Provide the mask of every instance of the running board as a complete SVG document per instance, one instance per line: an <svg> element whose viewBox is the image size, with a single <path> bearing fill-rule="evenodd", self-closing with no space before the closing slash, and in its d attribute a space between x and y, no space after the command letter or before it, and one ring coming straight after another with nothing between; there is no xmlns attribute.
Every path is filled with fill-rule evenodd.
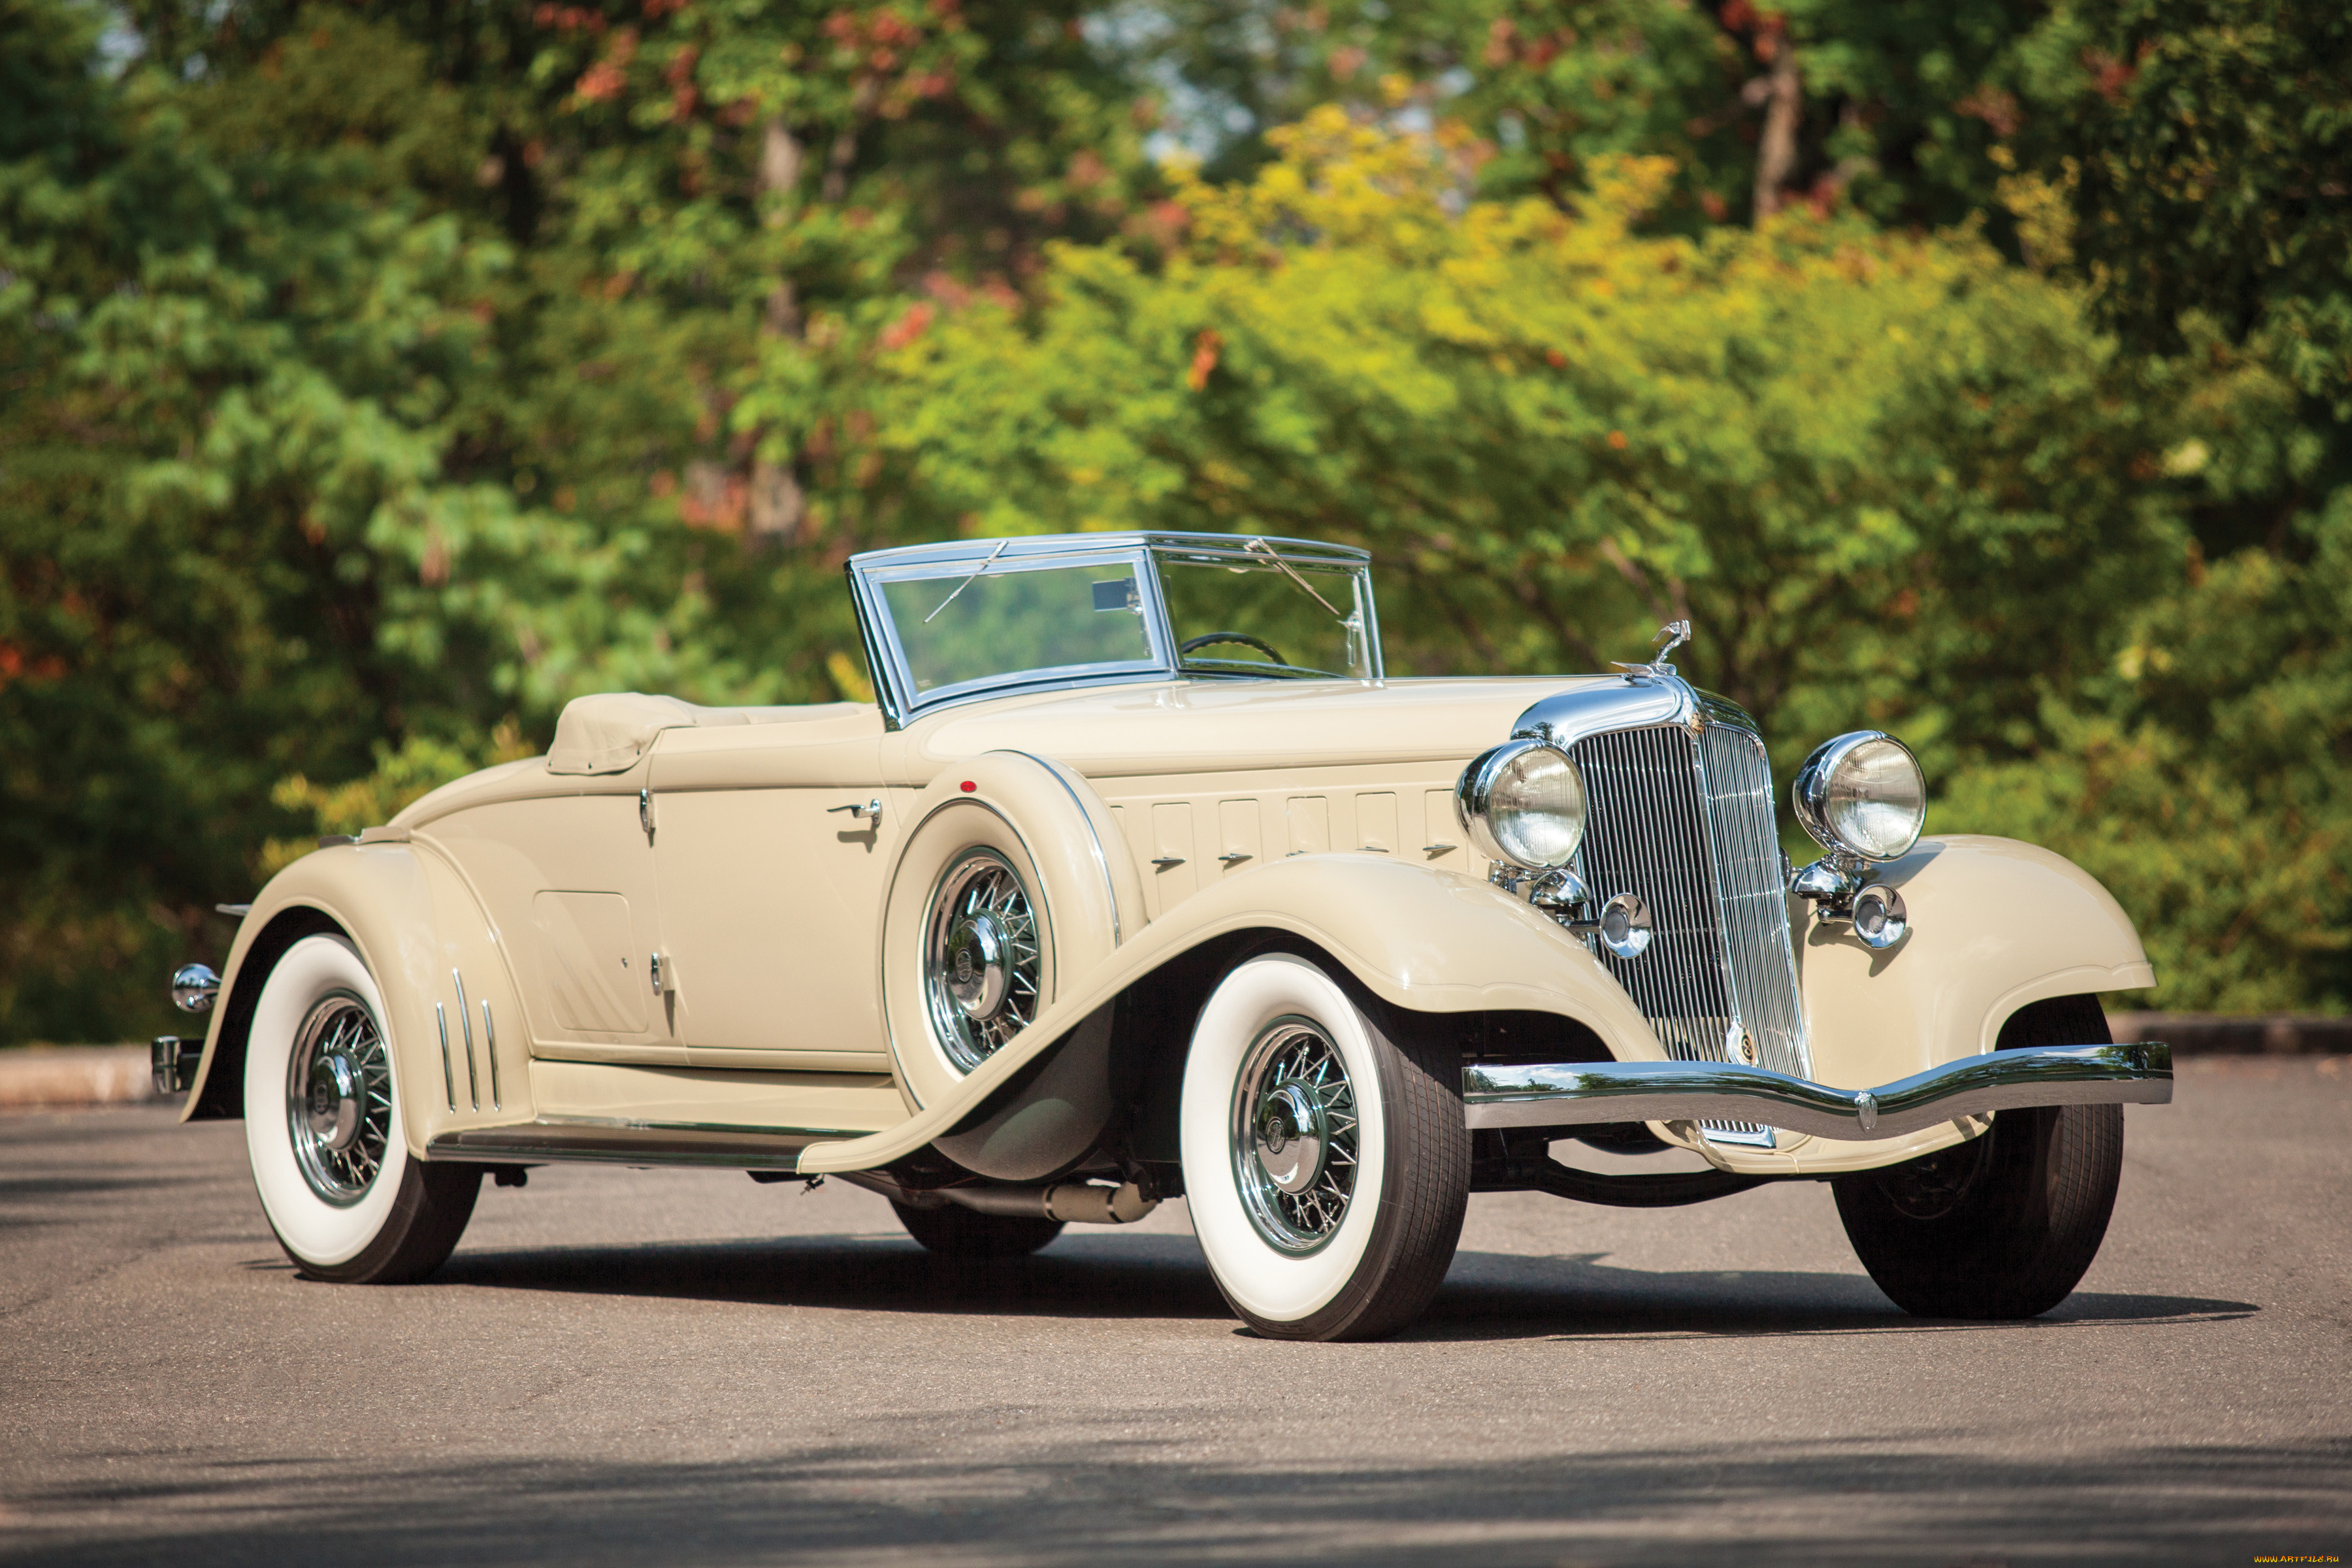
<svg viewBox="0 0 2352 1568"><path fill-rule="evenodd" d="M856 1132L819 1129L778 1130L581 1118L542 1118L524 1124L458 1131L435 1137L426 1148L427 1160L494 1163L589 1163L642 1167L673 1166L796 1172L801 1151L816 1142L863 1136Z"/></svg>
<svg viewBox="0 0 2352 1568"><path fill-rule="evenodd" d="M1654 1061L1469 1066L1464 1071L1465 1120L1471 1129L1684 1121L1738 1121L1842 1140L1892 1139L1964 1117L2007 1110L2077 1104L2169 1102L2173 1095L2169 1047L2157 1041L2132 1044L2031 1047L1969 1057L1874 1089L1844 1090L1753 1067L1731 1063Z"/></svg>

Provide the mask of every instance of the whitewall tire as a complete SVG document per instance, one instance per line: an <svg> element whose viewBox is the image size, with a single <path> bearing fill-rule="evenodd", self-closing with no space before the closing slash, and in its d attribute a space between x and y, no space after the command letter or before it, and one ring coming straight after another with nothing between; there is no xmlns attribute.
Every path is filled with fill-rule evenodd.
<svg viewBox="0 0 2352 1568"><path fill-rule="evenodd" d="M1218 983L1198 1019L1188 1057L1181 1100L1181 1155L1191 1220L1221 1292L1251 1327L1270 1337L1321 1340L1366 1339L1390 1333L1419 1315L1440 1285L1458 1238L1468 1191L1470 1140L1464 1122L1458 1056L1427 1021L1384 1007L1357 986L1302 955L1271 952L1240 962Z"/></svg>
<svg viewBox="0 0 2352 1568"><path fill-rule="evenodd" d="M266 1215L281 1246L302 1273L348 1283L421 1279L444 1262L464 1229L479 1189L479 1166L424 1163L409 1156L383 996L353 945L339 936L317 935L299 940L278 959L263 985L249 1027L244 1079L244 1117L250 1165Z"/></svg>

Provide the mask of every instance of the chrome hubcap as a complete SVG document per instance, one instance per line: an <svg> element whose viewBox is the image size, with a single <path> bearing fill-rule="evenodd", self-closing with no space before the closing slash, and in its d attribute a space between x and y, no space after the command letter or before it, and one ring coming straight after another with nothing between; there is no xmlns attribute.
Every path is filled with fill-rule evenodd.
<svg viewBox="0 0 2352 1568"><path fill-rule="evenodd" d="M1360 1126L1353 1086L1336 1047L1308 1019L1277 1019L1251 1047L1236 1081L1233 1140L1237 1183L1244 1209L1259 1235L1284 1253L1305 1254L1319 1249L1339 1230L1352 1200L1360 1151Z"/></svg>
<svg viewBox="0 0 2352 1568"><path fill-rule="evenodd" d="M391 1096L389 1064L380 1027L362 1000L347 992L322 999L302 1024L289 1061L288 1100L289 1131L298 1165L313 1193L332 1205L348 1206L366 1195L382 1167L388 1144Z"/></svg>
<svg viewBox="0 0 2352 1568"><path fill-rule="evenodd" d="M1041 984L1041 952L1033 904L1012 864L994 850L974 847L955 858L936 889L925 930L924 976L931 1023L945 1052L963 1070L974 1068L1035 1018Z"/></svg>
<svg viewBox="0 0 2352 1568"><path fill-rule="evenodd" d="M984 910L956 921L948 937L945 984L957 1007L970 1019L982 1021L994 1017L1003 1007L1011 985L1011 942L1005 921L993 911Z"/></svg>
<svg viewBox="0 0 2352 1568"><path fill-rule="evenodd" d="M347 1152L356 1141L362 1124L363 1090L361 1071L355 1060L345 1053L320 1057L312 1065L305 1114L313 1142L338 1154Z"/></svg>
<svg viewBox="0 0 2352 1568"><path fill-rule="evenodd" d="M1256 1113L1255 1147L1256 1161L1277 1191L1293 1195L1308 1191L1322 1173L1327 1144L1326 1120L1321 1103L1301 1085L1285 1083L1263 1098Z"/></svg>

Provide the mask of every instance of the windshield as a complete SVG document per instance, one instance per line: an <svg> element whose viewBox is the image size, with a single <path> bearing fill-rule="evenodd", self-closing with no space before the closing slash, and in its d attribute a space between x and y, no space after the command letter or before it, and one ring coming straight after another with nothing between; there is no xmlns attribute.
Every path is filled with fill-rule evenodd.
<svg viewBox="0 0 2352 1568"><path fill-rule="evenodd" d="M1259 562L1229 557L1202 559L1162 554L1159 564L1181 669L1189 673L1299 679L1363 678L1370 674L1357 596L1357 573L1268 560Z"/></svg>
<svg viewBox="0 0 2352 1568"><path fill-rule="evenodd" d="M882 588L917 696L1011 672L1048 672L1087 668L1156 666L1133 564L1115 560L1087 567L1036 567L992 562L953 574L887 583Z"/></svg>
<svg viewBox="0 0 2352 1568"><path fill-rule="evenodd" d="M933 706L1001 693L1111 681L1154 679L1377 679L1382 675L1368 564L1364 552L1341 547L1248 535L1136 533L1022 536L904 547L853 556L849 574L886 721L894 728Z"/></svg>

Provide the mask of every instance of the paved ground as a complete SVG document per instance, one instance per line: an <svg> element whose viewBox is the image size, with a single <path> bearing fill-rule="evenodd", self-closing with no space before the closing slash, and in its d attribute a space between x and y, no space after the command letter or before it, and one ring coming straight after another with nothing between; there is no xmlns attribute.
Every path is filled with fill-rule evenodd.
<svg viewBox="0 0 2352 1568"><path fill-rule="evenodd" d="M1173 1204L1136 1231L1073 1233L1034 1261L985 1279L942 1274L900 1235L882 1201L851 1188L758 1187L736 1174L541 1170L524 1191L488 1189L464 1247L431 1285L341 1289L297 1280L271 1242L246 1178L237 1124L177 1128L159 1107L0 1118L0 1560L56 1563L2230 1563L2352 1556L2352 1065L2336 1059L2188 1063L2176 1107L2132 1109L2125 1189L2105 1250L2079 1293L2044 1321L2000 1327L1917 1321L1895 1313L1852 1260L1825 1187L1772 1187L1690 1210L1639 1215L1519 1194L1475 1199L1463 1251L1432 1316L1410 1335L1372 1346L1260 1342L1228 1318Z"/></svg>

